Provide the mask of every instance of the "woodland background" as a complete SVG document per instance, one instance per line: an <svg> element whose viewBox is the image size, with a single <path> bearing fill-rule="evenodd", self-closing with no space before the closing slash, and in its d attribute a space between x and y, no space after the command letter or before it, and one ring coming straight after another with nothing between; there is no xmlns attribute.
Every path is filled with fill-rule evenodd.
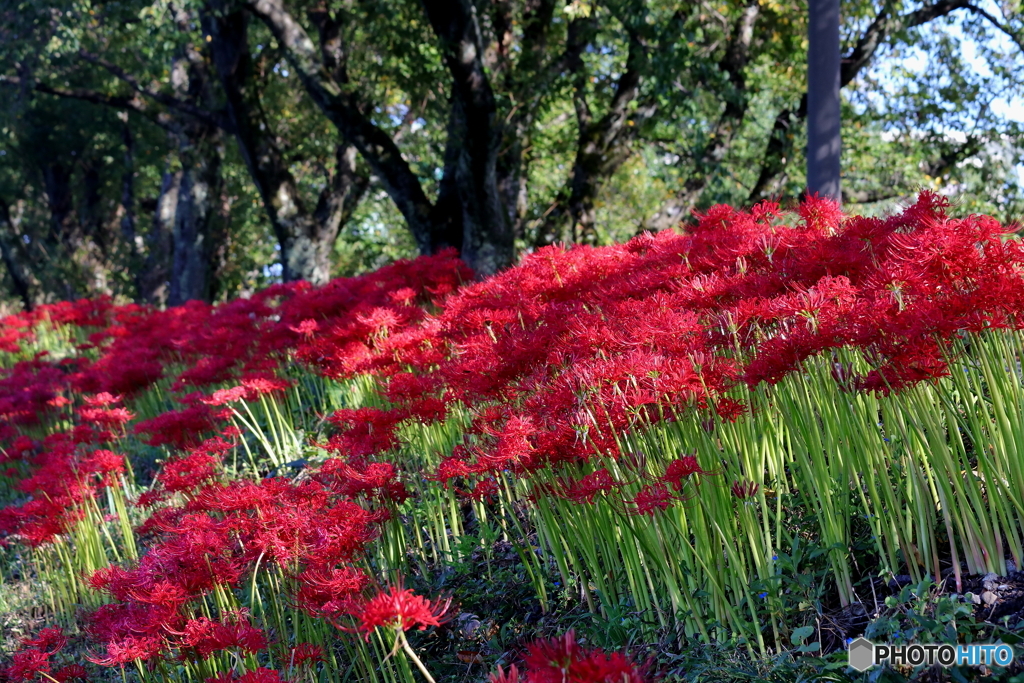
<svg viewBox="0 0 1024 683"><path fill-rule="evenodd" d="M774 0L276 0L159 0L24 2L0 0L0 306L9 311L50 301L100 295L161 305L236 297L283 279L322 283L332 277L366 272L393 260L453 248L481 275L500 270L525 251L554 242L606 243L676 226L693 212L720 202L743 206L768 197L794 203L803 193L807 4ZM843 0L843 199L846 212L887 212L925 187L956 196L959 213L984 212L1009 222L1022 216L1024 16L1019 2Z"/></svg>

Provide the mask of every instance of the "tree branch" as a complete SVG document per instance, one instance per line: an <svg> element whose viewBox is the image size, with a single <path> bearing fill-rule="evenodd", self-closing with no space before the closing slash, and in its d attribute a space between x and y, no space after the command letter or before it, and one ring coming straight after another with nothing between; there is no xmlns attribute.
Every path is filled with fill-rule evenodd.
<svg viewBox="0 0 1024 683"><path fill-rule="evenodd" d="M135 77L125 71L120 67L105 59L84 50L79 50L79 56L87 61L103 68L130 86L134 91L170 108L177 110L213 127L225 128L224 122L218 113L208 111L169 95L142 86Z"/></svg>
<svg viewBox="0 0 1024 683"><path fill-rule="evenodd" d="M356 148L379 178L409 226L421 251L425 253L430 249L430 219L431 205L415 175L390 136L366 117L360 110L353 96L335 80L320 58L319 53L303 27L284 8L280 0L247 0L246 5L267 27L286 51L290 62L302 81L308 94L327 116L346 140Z"/></svg>
<svg viewBox="0 0 1024 683"><path fill-rule="evenodd" d="M1005 24L1000 22L998 18L981 8L973 4L966 4L965 8L985 19L1000 31L1009 37L1022 52L1024 52L1024 42L1018 34L1013 31Z"/></svg>
<svg viewBox="0 0 1024 683"><path fill-rule="evenodd" d="M103 105L118 109L132 110L150 117L150 113L146 110L143 102L136 97L115 96L88 89L58 87L30 79L14 76L0 75L0 83L13 85L21 87L27 85L35 91L60 97L80 100Z"/></svg>

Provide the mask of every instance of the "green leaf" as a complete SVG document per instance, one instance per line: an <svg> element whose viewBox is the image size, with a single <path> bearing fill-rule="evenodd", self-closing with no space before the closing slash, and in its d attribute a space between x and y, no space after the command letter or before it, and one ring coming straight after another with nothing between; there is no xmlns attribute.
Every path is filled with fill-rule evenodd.
<svg viewBox="0 0 1024 683"><path fill-rule="evenodd" d="M815 629L813 626L804 626L796 629L792 632L790 640L793 645L802 645L805 640L814 633Z"/></svg>

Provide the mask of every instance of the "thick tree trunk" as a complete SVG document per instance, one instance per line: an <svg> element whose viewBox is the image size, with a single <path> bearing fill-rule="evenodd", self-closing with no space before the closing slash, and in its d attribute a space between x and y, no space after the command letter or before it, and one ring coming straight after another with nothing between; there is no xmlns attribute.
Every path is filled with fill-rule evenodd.
<svg viewBox="0 0 1024 683"><path fill-rule="evenodd" d="M427 236L425 254L433 254L447 248L454 248L461 253L464 239L462 207L459 192L459 163L463 153L464 119L461 115L461 108L457 106L453 95L449 117L443 171L437 198L431 210L430 217L431 229Z"/></svg>
<svg viewBox="0 0 1024 683"><path fill-rule="evenodd" d="M218 273L216 259L226 235L225 227L221 223L218 211L221 193L222 136L219 130L195 124L184 139L180 151L183 170L173 231L173 258L167 305L178 305L192 299L210 301L217 286L216 282Z"/></svg>
<svg viewBox="0 0 1024 683"><path fill-rule="evenodd" d="M515 23L511 14L511 4L494 4L492 8L497 17L491 21L495 27L500 27L501 35L495 38L499 46L494 64L488 64L488 70L495 74L494 79L501 78L514 103L510 112L506 115L501 152L497 161L498 187L506 212L506 221L515 240L525 239L525 221L528 209L528 190L527 181L531 140L543 99L549 96L548 84L554 79L557 70L549 67L549 35L558 3L554 0L536 0L524 6L521 21L522 36L517 57L513 66L507 45L513 39Z"/></svg>
<svg viewBox="0 0 1024 683"><path fill-rule="evenodd" d="M457 164L456 176L462 208L463 236L462 259L481 276L490 275L511 265L514 259L514 236L508 223L498 181L497 163L502 135L502 130L493 93L482 60L483 51L473 6L466 0L423 0L428 19L442 43L443 53L454 83L455 120L462 119L465 137Z"/></svg>
<svg viewBox="0 0 1024 683"><path fill-rule="evenodd" d="M247 14L240 10L227 13L208 12L202 17L205 30L210 37L215 66L227 99L227 109L232 130L238 141L243 156L261 196L280 246L283 280L305 280L318 285L330 280L332 252L339 230L363 195L369 179L358 171L355 161L356 149L348 144L339 144L336 153L335 171L312 213L308 210L288 163L269 125L262 117L262 109L253 76L252 62L247 37Z"/></svg>
<svg viewBox="0 0 1024 683"><path fill-rule="evenodd" d="M167 303L174 241L174 233L183 173L179 170L175 172L165 172L162 179L160 195L157 199L152 224L146 239L148 252L139 278L138 301L159 305Z"/></svg>
<svg viewBox="0 0 1024 683"><path fill-rule="evenodd" d="M223 133L220 127L206 118L175 116L168 123L172 138L177 144L182 170L173 230L173 250L167 301L168 305L178 305L192 299L211 301L218 290L227 229L220 215L222 185ZM193 103L207 111L212 110L214 102L207 60L198 50L188 44L171 65L171 83L179 100Z"/></svg>

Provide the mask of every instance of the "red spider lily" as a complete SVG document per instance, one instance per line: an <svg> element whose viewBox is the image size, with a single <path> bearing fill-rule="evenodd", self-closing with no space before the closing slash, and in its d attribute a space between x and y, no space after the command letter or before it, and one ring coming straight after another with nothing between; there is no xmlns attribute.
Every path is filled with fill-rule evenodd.
<svg viewBox="0 0 1024 683"><path fill-rule="evenodd" d="M730 422L734 422L747 412L749 408L746 404L729 397L720 397L716 402L714 407L717 414L723 419Z"/></svg>
<svg viewBox="0 0 1024 683"><path fill-rule="evenodd" d="M29 681L34 679L42 673L47 673L51 671L51 664L49 660L51 654L35 648L30 648L14 653L11 665L1 671L9 681Z"/></svg>
<svg viewBox="0 0 1024 683"><path fill-rule="evenodd" d="M85 404L76 411L83 422L94 424L104 427L122 426L134 419L135 415L124 407L109 407L122 401L122 397L105 391L92 396L88 396L83 399Z"/></svg>
<svg viewBox="0 0 1024 683"><path fill-rule="evenodd" d="M105 483L116 482L116 477L110 476L125 473L126 469L124 456L105 449L99 449L81 458L79 462L79 471L83 474L94 474L99 476Z"/></svg>
<svg viewBox="0 0 1024 683"><path fill-rule="evenodd" d="M169 411L150 419L138 422L134 426L134 433L139 434L150 434L149 438L145 440L148 444L156 446L167 444L182 448L199 443L203 434L214 430L218 420L226 420L230 413L222 411L215 411L209 406L201 403L203 397L199 394L192 394L178 400L191 403L190 407L175 411Z"/></svg>
<svg viewBox="0 0 1024 683"><path fill-rule="evenodd" d="M223 672L213 677L206 678L204 683L285 683L285 679L281 676L280 672L264 667L258 668L236 676L233 670Z"/></svg>
<svg viewBox="0 0 1024 683"><path fill-rule="evenodd" d="M0 543L46 544L81 518L81 505L115 482L123 463L116 443L127 426L151 443L185 451L169 454L153 490L137 503L185 502L160 508L139 528L148 547L139 562L98 572L90 582L116 601L91 614L89 629L107 651L95 659L108 665L180 655L189 615L215 589L239 590L259 561L286 571L294 588L286 598L311 615L332 620L359 613L368 577L353 565L387 513L385 503L404 499L403 473L377 455L396 447L398 424L408 420L440 422L457 402L472 415L465 443L430 476L485 497L494 493L496 477L607 457L619 460L644 485L629 503L630 512L651 515L695 494L694 475L712 476L688 456L670 463L659 479L651 477L647 463L618 452L617 434L689 411L698 410L710 432L718 420L737 420L749 409L726 394L737 383L779 382L808 358L853 346L874 365L860 377L836 372L843 390L887 393L946 375L946 342L958 333L1022 325L1024 248L990 218L949 219L945 199L927 192L903 213L885 218L846 218L826 200L809 199L788 223L776 204L763 203L748 211L713 206L684 234L666 232L603 248L542 248L499 276L470 284L471 275L451 253L399 263L361 277L337 280L321 288L289 282L216 307L196 302L163 311L137 306L114 306L109 299L50 305L0 321L0 348L17 348L46 317L89 336L88 355L58 360L42 352L0 371L0 436L20 499L0 512ZM326 378L371 373L392 408L337 411L329 447L337 455L306 481L221 482L220 461L231 447L223 403L284 391L290 383L279 374L290 357ZM551 491L583 503L602 499L620 507L619 482L600 469L578 481L562 482ZM166 374L178 407L137 423L121 401L149 388ZM392 589L396 593L440 622L448 606ZM40 440L19 431L58 419L77 423ZM734 482L733 494L746 501L759 492L754 482ZM196 635L195 647L206 649L214 640ZM40 656L24 655L25 672ZM398 611L387 623L405 625Z"/></svg>
<svg viewBox="0 0 1024 683"><path fill-rule="evenodd" d="M551 490L556 496L577 502L593 503L598 494L607 494L624 484L615 480L606 468L602 468L578 480L572 481L562 481Z"/></svg>
<svg viewBox="0 0 1024 683"><path fill-rule="evenodd" d="M244 400L246 400L249 392L244 386L240 385L232 388L216 390L209 398L203 398L203 403L213 406L220 406Z"/></svg>
<svg viewBox="0 0 1024 683"><path fill-rule="evenodd" d="M638 492L631 502L635 509L635 514L646 515L652 516L658 511L664 511L670 507L679 500L678 496L670 492L668 488L662 484L653 484L645 487Z"/></svg>
<svg viewBox="0 0 1024 683"><path fill-rule="evenodd" d="M317 321L313 319L307 319L302 321L299 325L294 327L290 326L287 328L293 332L304 337L312 337L320 327Z"/></svg>
<svg viewBox="0 0 1024 683"><path fill-rule="evenodd" d="M219 471L220 459L216 456L198 449L186 456L170 460L165 463L160 475L160 483L165 491L170 492L191 490L214 479Z"/></svg>
<svg viewBox="0 0 1024 683"><path fill-rule="evenodd" d="M35 638L27 638L22 641L23 645L36 648L50 655L62 650L67 645L67 638L60 627L43 628Z"/></svg>
<svg viewBox="0 0 1024 683"><path fill-rule="evenodd" d="M90 632L106 646L107 654L93 659L108 666L137 657L148 659L176 649L204 657L222 648L237 648L252 652L266 646L261 632L240 616L216 622L199 619L189 622L182 616L186 606L220 586L236 589L256 565L274 563L294 576L298 585L292 598L298 606L314 616L332 617L353 611L366 578L358 569L339 567L351 561L375 535L378 516L337 495L315 481L293 483L275 478L258 482L236 481L226 485L208 484L194 492L183 508L167 508L152 516L145 531L156 536L147 553L132 568L111 567L94 574L90 583L118 601L98 609L91 617Z"/></svg>
<svg viewBox="0 0 1024 683"><path fill-rule="evenodd" d="M468 491L466 495L472 500L481 501L493 501L499 495L500 489L496 480L492 478L487 478L479 481L475 484L472 490Z"/></svg>
<svg viewBox="0 0 1024 683"><path fill-rule="evenodd" d="M597 649L584 648L577 643L573 630L560 637L538 640L528 646L524 659L526 667L525 676L521 676L517 668L513 665L508 672L498 671L489 678L490 683L643 683L645 676L644 667L637 666L626 656L620 653L605 653Z"/></svg>
<svg viewBox="0 0 1024 683"><path fill-rule="evenodd" d="M279 672L265 667L260 667L241 675L237 678L238 683L284 683L284 680Z"/></svg>
<svg viewBox="0 0 1024 683"><path fill-rule="evenodd" d="M666 469L665 473L661 478L662 481L670 485L678 492L682 491L686 483L693 475L697 474L705 476L711 476L717 473L711 471L702 469L697 462L695 455L688 455L670 462Z"/></svg>
<svg viewBox="0 0 1024 683"><path fill-rule="evenodd" d="M325 656L324 647L310 643L299 643L291 649L289 654L286 658L290 666L299 667L306 665L310 665L324 661Z"/></svg>
<svg viewBox="0 0 1024 683"><path fill-rule="evenodd" d="M475 470L463 459L455 456L442 460L433 476L434 479L440 482L447 487L451 479L465 477L471 475Z"/></svg>
<svg viewBox="0 0 1024 683"><path fill-rule="evenodd" d="M387 411L373 408L339 409L328 420L339 428L340 432L329 440L328 448L346 456L366 456L394 449L398 444L395 428L406 417L402 411Z"/></svg>
<svg viewBox="0 0 1024 683"><path fill-rule="evenodd" d="M744 482L736 481L731 485L731 489L733 496L740 500L744 500L755 497L759 489L759 485L754 482Z"/></svg>
<svg viewBox="0 0 1024 683"><path fill-rule="evenodd" d="M398 629L405 631L415 627L422 631L431 626L439 626L452 617L447 613L452 604L450 599L430 601L423 597L415 595L411 590L394 587L381 591L367 602L358 616L359 622L359 630L364 631L367 639L374 630L379 627Z"/></svg>
<svg viewBox="0 0 1024 683"><path fill-rule="evenodd" d="M72 680L79 680L84 681L88 679L88 673L84 666L76 664L72 664L55 670L50 673L50 677L59 683L65 683Z"/></svg>
<svg viewBox="0 0 1024 683"><path fill-rule="evenodd" d="M251 654L255 654L267 647L267 640L262 630L252 626L246 617L240 614L228 615L228 621L216 622L204 617L190 620L185 624L184 632L180 633L182 646L194 651L203 659L207 659L215 652L232 649Z"/></svg>
<svg viewBox="0 0 1024 683"><path fill-rule="evenodd" d="M520 683L522 679L521 678L518 669L515 665L511 665L507 671L503 670L503 668L499 666L498 671L490 675L488 679L488 683Z"/></svg>
<svg viewBox="0 0 1024 683"><path fill-rule="evenodd" d="M107 656L100 656L90 655L86 657L89 661L102 666L113 667L131 663L135 660L149 660L158 656L163 646L162 639L158 636L148 636L142 637L131 636L118 640L109 640L105 642Z"/></svg>
<svg viewBox="0 0 1024 683"><path fill-rule="evenodd" d="M362 601L361 596L369 582L369 577L361 570L352 566L334 567L312 565L296 576L299 586L295 599L297 606L310 615L332 619L357 612Z"/></svg>

